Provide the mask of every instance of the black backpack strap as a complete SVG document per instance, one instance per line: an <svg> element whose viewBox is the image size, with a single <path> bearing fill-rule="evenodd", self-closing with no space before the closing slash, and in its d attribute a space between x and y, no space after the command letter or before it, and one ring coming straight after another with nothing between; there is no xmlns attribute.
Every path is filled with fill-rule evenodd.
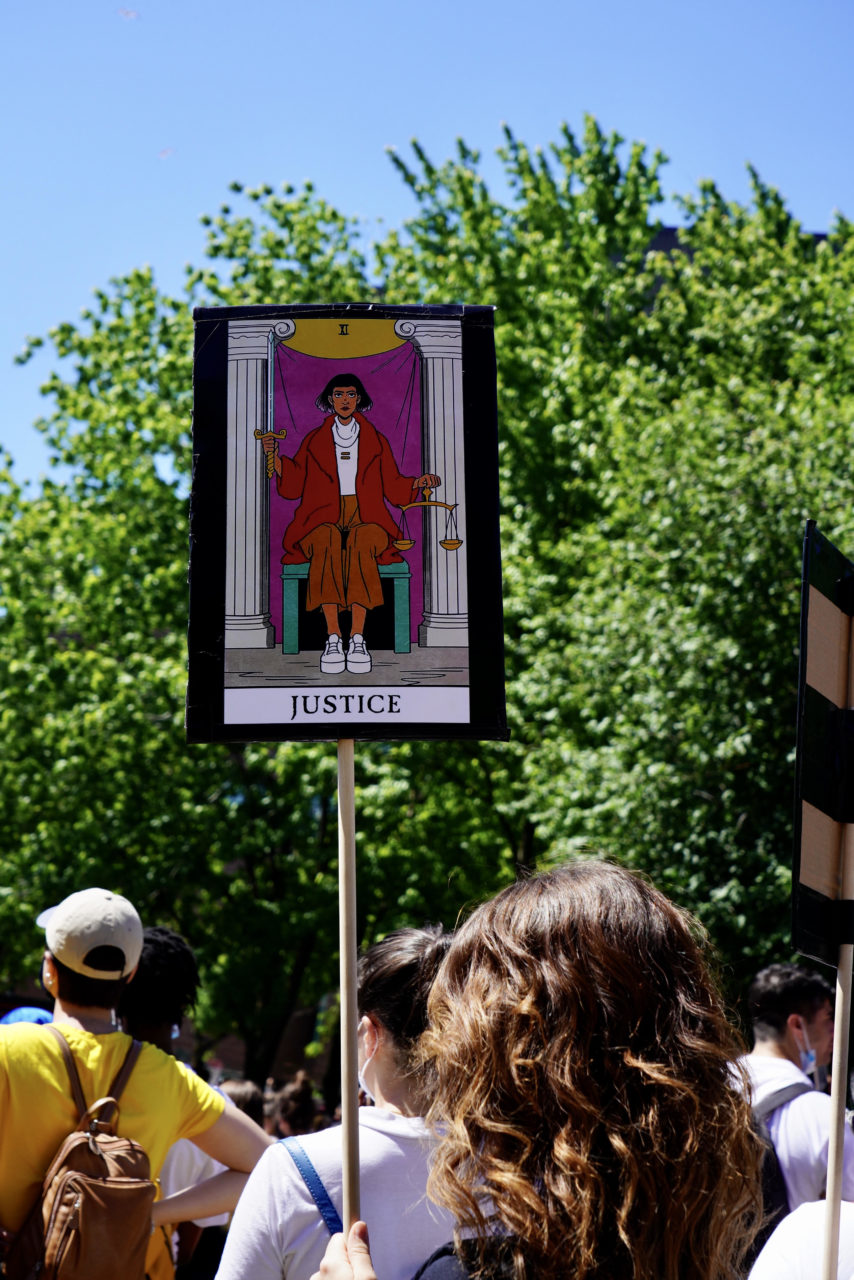
<svg viewBox="0 0 854 1280"><path fill-rule="evenodd" d="M78 1111L78 1121L86 1114L87 1107L79 1076L70 1047L66 1039L54 1024L47 1024L47 1028L56 1038L60 1044L71 1084L73 1097ZM141 1041L133 1040L121 1066L108 1091L109 1097L117 1102L128 1080L142 1049ZM102 1116L108 1123L114 1110L114 1105L107 1105L102 1110Z"/></svg>
<svg viewBox="0 0 854 1280"><path fill-rule="evenodd" d="M762 1200L763 1215L759 1230L743 1260L744 1274L751 1269L763 1247L780 1221L790 1213L787 1190L783 1173L776 1150L771 1140L765 1120L754 1119L753 1126L764 1146L761 1170Z"/></svg>

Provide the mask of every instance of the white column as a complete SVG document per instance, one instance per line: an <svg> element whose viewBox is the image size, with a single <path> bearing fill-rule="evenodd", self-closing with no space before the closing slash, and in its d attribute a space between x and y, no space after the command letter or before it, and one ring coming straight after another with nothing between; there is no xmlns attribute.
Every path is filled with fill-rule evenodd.
<svg viewBox="0 0 854 1280"><path fill-rule="evenodd" d="M226 584L225 648L273 648L275 641L269 611L269 487L263 450L253 431L268 429L268 357L271 322L260 319L230 321L228 351ZM291 335L294 325L289 321L275 324L276 337L283 338Z"/></svg>
<svg viewBox="0 0 854 1280"><path fill-rule="evenodd" d="M465 513L462 378L462 331L459 319L428 319L400 320L395 325L395 334L410 341L421 357L422 460L424 472L435 472L441 477L442 485L433 496L436 500L459 504L455 512L457 535L463 542L457 551L448 551L440 546L440 539L445 538L446 512L441 507L422 517L424 544L424 614L418 632L420 646L468 647L468 627L466 554L467 550Z"/></svg>

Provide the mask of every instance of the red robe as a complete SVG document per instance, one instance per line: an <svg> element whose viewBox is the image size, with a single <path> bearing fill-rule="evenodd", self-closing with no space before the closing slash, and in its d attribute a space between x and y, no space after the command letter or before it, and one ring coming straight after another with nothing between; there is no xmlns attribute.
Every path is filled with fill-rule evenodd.
<svg viewBox="0 0 854 1280"><path fill-rule="evenodd" d="M284 534L282 564L304 563L307 559L299 544L313 530L324 523L335 524L339 521L341 498L333 433L334 415L329 415L318 428L305 437L293 458L281 456L282 472L277 478L277 490L284 499L301 499L293 517ZM401 537L401 530L392 517L384 499L399 507L416 500L419 493L414 486L415 477L405 477L400 474L388 441L364 416L356 412L355 417L359 425L356 494L361 522L378 524L388 534L389 544L377 558L379 564L398 562L401 558L390 544Z"/></svg>

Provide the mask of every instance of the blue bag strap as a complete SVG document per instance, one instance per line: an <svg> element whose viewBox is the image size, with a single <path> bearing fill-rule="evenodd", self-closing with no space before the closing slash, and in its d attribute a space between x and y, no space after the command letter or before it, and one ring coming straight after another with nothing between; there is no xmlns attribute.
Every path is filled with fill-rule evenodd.
<svg viewBox="0 0 854 1280"><path fill-rule="evenodd" d="M325 1224L331 1235L343 1232L343 1225L339 1215L324 1185L304 1148L297 1138L291 1136L280 1140L286 1147L315 1202Z"/></svg>

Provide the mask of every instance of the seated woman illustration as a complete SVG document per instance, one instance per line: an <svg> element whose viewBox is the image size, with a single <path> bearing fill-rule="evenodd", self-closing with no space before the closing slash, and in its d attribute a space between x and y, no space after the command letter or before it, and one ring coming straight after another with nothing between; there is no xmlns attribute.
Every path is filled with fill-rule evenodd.
<svg viewBox="0 0 854 1280"><path fill-rule="evenodd" d="M293 458L279 454L276 440L270 435L262 440L265 453L273 455L278 493L285 499L299 499L299 504L283 536L283 564L309 563L306 604L307 610L321 609L329 636L319 662L323 674L369 673L373 661L365 643L366 612L384 603L378 566L402 560L391 544L402 535L385 502L398 507L416 501L420 488L436 488L442 483L439 475L427 474L415 478L401 476L386 437L363 415L374 403L358 377L343 371L332 378L314 402L327 415L321 425L305 437ZM347 651L343 650L340 611L351 610L351 628Z"/></svg>

